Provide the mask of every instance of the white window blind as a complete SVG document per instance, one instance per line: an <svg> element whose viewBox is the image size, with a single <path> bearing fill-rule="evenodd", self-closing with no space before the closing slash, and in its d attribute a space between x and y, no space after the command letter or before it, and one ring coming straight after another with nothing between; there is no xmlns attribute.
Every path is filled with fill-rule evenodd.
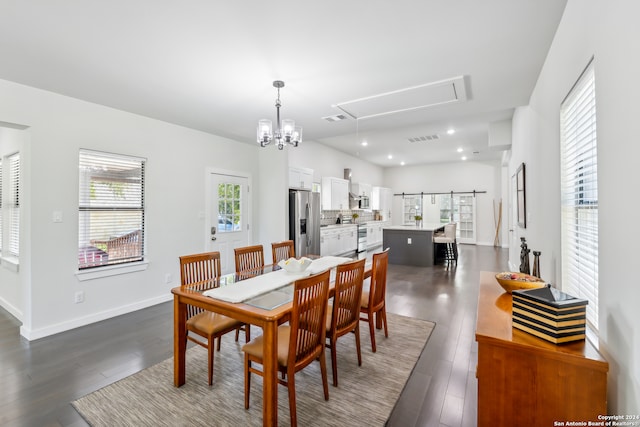
<svg viewBox="0 0 640 427"><path fill-rule="evenodd" d="M9 169L8 184L7 205L9 216L9 224L8 251L9 255L19 257L20 216L20 154L16 153L8 157Z"/></svg>
<svg viewBox="0 0 640 427"><path fill-rule="evenodd" d="M595 84L593 63L590 63L578 80L561 106L561 179L562 277L563 289L571 295L588 300L587 313L587 320L597 332L598 322L598 212L597 165L596 111Z"/></svg>
<svg viewBox="0 0 640 427"><path fill-rule="evenodd" d="M78 267L82 269L144 260L144 178L145 160L135 157L85 150L81 150L79 157L79 236Z"/></svg>

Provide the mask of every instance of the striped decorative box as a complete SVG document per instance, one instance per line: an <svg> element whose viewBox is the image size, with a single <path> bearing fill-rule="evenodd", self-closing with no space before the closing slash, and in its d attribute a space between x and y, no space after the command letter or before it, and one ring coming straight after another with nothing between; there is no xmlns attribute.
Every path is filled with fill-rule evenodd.
<svg viewBox="0 0 640 427"><path fill-rule="evenodd" d="M516 328L556 344L585 339L587 300L576 298L547 285L547 287L537 289L517 290L512 291L512 326Z"/></svg>

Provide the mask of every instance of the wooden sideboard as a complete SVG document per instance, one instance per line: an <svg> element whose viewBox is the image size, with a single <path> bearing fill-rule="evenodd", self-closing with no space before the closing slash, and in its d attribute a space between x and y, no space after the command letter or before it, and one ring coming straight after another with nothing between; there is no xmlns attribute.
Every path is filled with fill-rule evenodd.
<svg viewBox="0 0 640 427"><path fill-rule="evenodd" d="M607 411L606 392L608 364L588 340L556 345L512 327L512 298L498 285L493 272L481 272L476 331L476 340L478 344L478 362L476 375L478 380L478 426L513 426L520 425L551 426L570 421L598 421L598 415L605 415Z"/></svg>

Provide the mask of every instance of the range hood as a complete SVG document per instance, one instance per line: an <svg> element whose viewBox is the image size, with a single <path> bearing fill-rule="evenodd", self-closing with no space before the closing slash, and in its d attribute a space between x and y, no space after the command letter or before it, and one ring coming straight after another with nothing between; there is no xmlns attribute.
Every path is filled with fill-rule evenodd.
<svg viewBox="0 0 640 427"><path fill-rule="evenodd" d="M344 179L349 181L349 205L350 209L359 209L359 202L361 198L358 194L354 193L352 187L352 174L350 168L344 168Z"/></svg>

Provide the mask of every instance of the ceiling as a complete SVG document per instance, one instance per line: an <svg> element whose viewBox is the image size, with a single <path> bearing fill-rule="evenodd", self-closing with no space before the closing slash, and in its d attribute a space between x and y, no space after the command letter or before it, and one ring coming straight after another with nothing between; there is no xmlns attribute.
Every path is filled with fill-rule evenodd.
<svg viewBox="0 0 640 427"><path fill-rule="evenodd" d="M367 0L304 2L297 0L258 1L170 0L0 0L0 78L254 144L258 119L275 119L275 80L283 80L281 115L303 126L303 140L313 140L385 167L454 161L499 159L502 151L488 146L488 123L511 118L515 106L527 105L567 0L421 0ZM350 118L332 122L323 118L340 114ZM457 130L448 136L447 129Z"/></svg>

